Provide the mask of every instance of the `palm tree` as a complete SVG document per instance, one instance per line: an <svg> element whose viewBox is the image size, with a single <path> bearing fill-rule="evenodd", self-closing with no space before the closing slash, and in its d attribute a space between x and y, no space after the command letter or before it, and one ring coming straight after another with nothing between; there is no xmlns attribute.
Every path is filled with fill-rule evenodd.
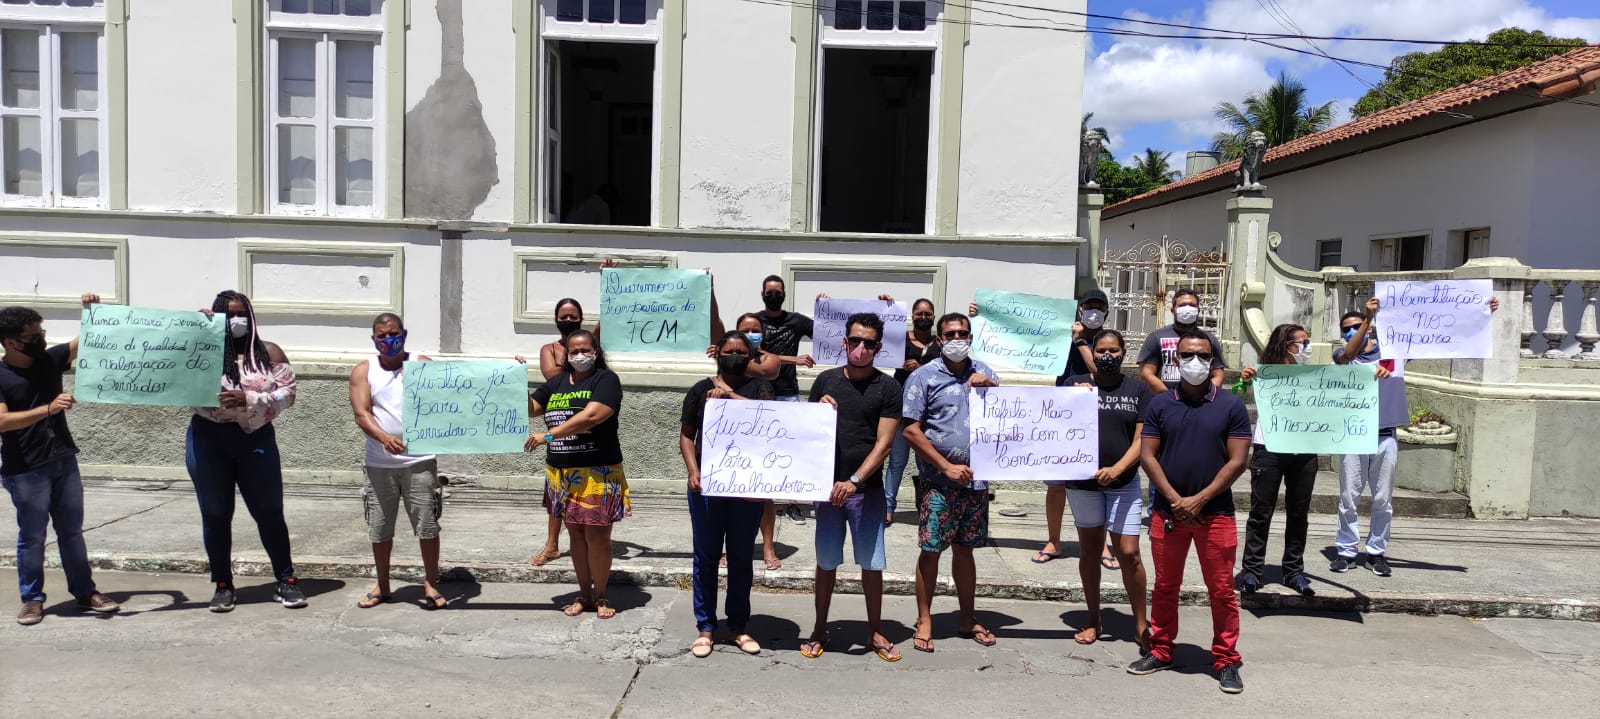
<svg viewBox="0 0 1600 719"><path fill-rule="evenodd" d="M1211 150L1221 152L1227 160L1238 159L1251 132L1259 131L1266 135L1268 147L1286 143L1297 138L1327 129L1333 122L1333 101L1314 108L1308 105L1305 85L1281 72L1276 82L1264 91L1252 94L1245 99L1242 108L1230 102L1218 103L1213 114L1226 125L1228 130L1214 135Z"/></svg>
<svg viewBox="0 0 1600 719"><path fill-rule="evenodd" d="M1169 160L1171 156L1171 152L1161 152L1152 148L1147 148L1142 156L1135 158L1132 171L1138 175L1144 185L1151 188L1158 187L1172 181L1177 178L1179 172L1170 166Z"/></svg>

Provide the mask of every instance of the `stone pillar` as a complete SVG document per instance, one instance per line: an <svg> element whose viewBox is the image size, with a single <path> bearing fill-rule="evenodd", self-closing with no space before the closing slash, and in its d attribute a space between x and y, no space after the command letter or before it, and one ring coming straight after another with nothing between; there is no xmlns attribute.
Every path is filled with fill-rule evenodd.
<svg viewBox="0 0 1600 719"><path fill-rule="evenodd" d="M1269 222L1274 201L1258 192L1242 191L1227 201L1227 241L1223 249L1230 264L1227 276L1227 285L1222 297L1221 339L1230 350L1230 365L1237 366L1243 344L1263 345L1267 337L1251 338L1247 332L1244 317L1247 311L1263 312L1267 288L1266 284Z"/></svg>
<svg viewBox="0 0 1600 719"><path fill-rule="evenodd" d="M1096 187L1081 187L1079 190L1077 235L1087 240L1077 251L1077 277L1076 294L1080 296L1089 289L1099 288L1098 281L1098 263L1102 253L1100 234L1101 215L1105 202L1104 195Z"/></svg>

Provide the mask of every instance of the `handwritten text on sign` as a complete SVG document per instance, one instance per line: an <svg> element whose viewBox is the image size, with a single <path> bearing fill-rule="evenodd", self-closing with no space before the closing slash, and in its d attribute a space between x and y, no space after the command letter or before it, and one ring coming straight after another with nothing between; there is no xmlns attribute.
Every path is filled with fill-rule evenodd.
<svg viewBox="0 0 1600 719"><path fill-rule="evenodd" d="M605 350L612 352L647 352L702 353L711 342L709 313L710 309L711 277L708 273L698 270L639 268L606 268L601 271L601 304Z"/></svg>
<svg viewBox="0 0 1600 719"><path fill-rule="evenodd" d="M529 422L527 414L527 367L519 362L492 360L476 361L406 361L403 367L403 437L409 454L464 454L521 452L529 434Z"/></svg>
<svg viewBox="0 0 1600 719"><path fill-rule="evenodd" d="M752 400L708 399L701 429L701 493L712 496L809 501L827 501L834 482L836 419L834 408L823 403L793 403Z"/></svg>
<svg viewBox="0 0 1600 719"><path fill-rule="evenodd" d="M813 348L812 355L817 364L838 366L847 364L844 338L848 336L847 321L852 314L865 313L877 315L883 323L883 343L874 360L873 366L888 369L897 369L904 365L906 334L909 312L904 304L877 300L851 300L826 298L816 300L814 318Z"/></svg>
<svg viewBox="0 0 1600 719"><path fill-rule="evenodd" d="M974 294L979 313L973 324L973 356L998 369L1010 369L1058 376L1065 370L1072 344L1072 326L1075 321L1077 304L1074 300L984 289L980 289Z"/></svg>
<svg viewBox="0 0 1600 719"><path fill-rule="evenodd" d="M1491 311L1488 304L1492 296L1492 280L1482 279L1403 282L1376 282L1375 295L1381 302L1376 322L1381 356L1386 359L1489 358L1492 352Z"/></svg>
<svg viewBox="0 0 1600 719"><path fill-rule="evenodd" d="M1258 367L1253 386L1261 437L1268 450L1283 453L1350 454L1372 454L1377 452L1379 419L1378 383L1373 365L1263 365Z"/></svg>
<svg viewBox="0 0 1600 719"><path fill-rule="evenodd" d="M211 317L192 311L177 311L112 305L92 304L82 310L77 371L73 395L79 401L96 403L217 407L223 368L223 337L225 317L218 315Z"/></svg>
<svg viewBox="0 0 1600 719"><path fill-rule="evenodd" d="M1091 480L1099 468L1098 397L1094 388L1064 387L993 387L969 390L971 466L974 479L987 482L1014 480Z"/></svg>

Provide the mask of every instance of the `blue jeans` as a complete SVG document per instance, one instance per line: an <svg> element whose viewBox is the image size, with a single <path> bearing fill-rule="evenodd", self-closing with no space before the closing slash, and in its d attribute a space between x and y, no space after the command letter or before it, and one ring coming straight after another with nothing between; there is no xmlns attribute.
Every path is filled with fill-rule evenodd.
<svg viewBox="0 0 1600 719"><path fill-rule="evenodd" d="M70 456L43 464L28 472L0 477L14 504L19 530L17 544L17 568L21 601L45 601L43 568L48 525L54 523L61 564L66 575L69 592L76 597L83 597L96 591L83 537L84 501L82 483L76 458Z"/></svg>
<svg viewBox="0 0 1600 719"><path fill-rule="evenodd" d="M203 539L213 582L232 582L231 553L235 487L256 523L263 546L271 561L275 577L280 580L295 576L290 556L290 539L284 516L281 466L273 425L268 425L248 435L235 423L216 423L194 415L186 439L186 465L194 486L202 517Z"/></svg>
<svg viewBox="0 0 1600 719"><path fill-rule="evenodd" d="M887 513L896 512L898 494L904 473L914 453L909 444L902 434L897 433L893 442L883 478ZM922 473L923 461L919 454L915 459L918 477Z"/></svg>
<svg viewBox="0 0 1600 719"><path fill-rule="evenodd" d="M725 546L727 555L727 595L725 609L729 629L736 634L744 633L751 614L750 595L753 582L753 563L754 544L766 503L735 498L705 496L697 492L688 492L688 500L693 538L693 606L698 632L714 632L717 625L716 611L719 561Z"/></svg>

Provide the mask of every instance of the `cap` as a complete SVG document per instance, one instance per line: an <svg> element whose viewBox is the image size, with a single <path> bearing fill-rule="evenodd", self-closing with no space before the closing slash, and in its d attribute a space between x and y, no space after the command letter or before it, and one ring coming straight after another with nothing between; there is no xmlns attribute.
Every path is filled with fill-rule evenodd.
<svg viewBox="0 0 1600 719"><path fill-rule="evenodd" d="M1080 300L1080 304L1084 304L1091 301L1098 301L1109 306L1108 296L1102 290L1094 289L1086 292Z"/></svg>

